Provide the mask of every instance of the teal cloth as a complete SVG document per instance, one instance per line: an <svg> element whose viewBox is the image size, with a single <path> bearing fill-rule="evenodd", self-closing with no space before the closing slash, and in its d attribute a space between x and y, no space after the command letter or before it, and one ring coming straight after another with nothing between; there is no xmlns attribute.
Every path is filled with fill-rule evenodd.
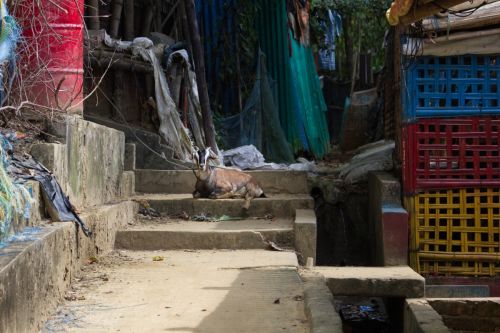
<svg viewBox="0 0 500 333"><path fill-rule="evenodd" d="M330 139L328 130L326 117L327 107L322 92L319 79L316 70L313 54L311 48L303 45L298 41L294 39L290 31L290 37L292 52L290 60L294 93L298 96L300 113L310 148L316 157L322 157L328 152Z"/></svg>
<svg viewBox="0 0 500 333"><path fill-rule="evenodd" d="M276 82L275 99L279 112L280 123L287 140L291 145L295 153L301 151L309 151L317 158L323 157L328 151L330 141L326 118L326 107L316 70L312 51L310 47L305 47L291 37L289 31L286 7L286 0L258 0L260 10L257 15L257 28L259 36L260 47L267 56L267 68L270 75Z"/></svg>

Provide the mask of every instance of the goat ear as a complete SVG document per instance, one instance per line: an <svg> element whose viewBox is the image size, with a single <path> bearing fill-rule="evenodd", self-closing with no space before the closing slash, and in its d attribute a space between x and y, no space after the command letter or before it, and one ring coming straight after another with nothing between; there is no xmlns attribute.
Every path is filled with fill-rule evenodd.
<svg viewBox="0 0 500 333"><path fill-rule="evenodd" d="M192 154L193 162L194 165L197 169L199 166L198 156L197 152L193 152Z"/></svg>

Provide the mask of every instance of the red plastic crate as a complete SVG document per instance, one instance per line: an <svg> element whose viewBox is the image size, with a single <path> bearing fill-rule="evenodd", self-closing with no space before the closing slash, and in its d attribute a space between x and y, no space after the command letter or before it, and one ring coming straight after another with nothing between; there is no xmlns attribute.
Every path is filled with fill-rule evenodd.
<svg viewBox="0 0 500 333"><path fill-rule="evenodd" d="M405 193L412 194L419 192L419 190L480 187L481 186L495 187L500 186L500 117L469 117L420 119L415 123L403 126L403 184Z"/></svg>

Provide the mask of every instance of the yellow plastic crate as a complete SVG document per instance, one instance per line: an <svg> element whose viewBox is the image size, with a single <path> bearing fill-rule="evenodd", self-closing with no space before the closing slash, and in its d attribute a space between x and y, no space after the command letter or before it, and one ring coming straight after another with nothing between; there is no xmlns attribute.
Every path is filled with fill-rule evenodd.
<svg viewBox="0 0 500 333"><path fill-rule="evenodd" d="M405 206L410 216L410 264L418 272L424 275L467 276L494 276L500 273L500 189L483 188L479 189L457 189L425 192L414 196L405 198Z"/></svg>

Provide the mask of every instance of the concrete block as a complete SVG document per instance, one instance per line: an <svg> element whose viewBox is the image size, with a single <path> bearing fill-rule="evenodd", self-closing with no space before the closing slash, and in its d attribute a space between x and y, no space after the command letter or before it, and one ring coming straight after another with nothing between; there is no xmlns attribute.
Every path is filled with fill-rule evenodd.
<svg viewBox="0 0 500 333"><path fill-rule="evenodd" d="M425 299L407 299L405 303L404 322L404 333L453 333L445 324L442 318Z"/></svg>
<svg viewBox="0 0 500 333"><path fill-rule="evenodd" d="M127 171L134 171L136 168L136 144L132 143L126 143L125 146L124 166L124 170Z"/></svg>
<svg viewBox="0 0 500 333"><path fill-rule="evenodd" d="M120 184L120 186L119 197L123 199L127 199L134 195L135 195L135 173L132 171L124 171L122 176L122 180Z"/></svg>
<svg viewBox="0 0 500 333"><path fill-rule="evenodd" d="M369 185L370 199L374 199L380 202L388 203L401 204L401 185L399 181L391 174L387 172L381 171L375 172L370 172L369 177Z"/></svg>
<svg viewBox="0 0 500 333"><path fill-rule="evenodd" d="M401 204L401 190L399 181L390 174L386 172L374 172L369 174L369 199L370 225L371 233L375 235L373 245L375 250L372 254L372 258L376 265L381 266L393 266L406 265L408 261L408 214Z"/></svg>
<svg viewBox="0 0 500 333"><path fill-rule="evenodd" d="M45 321L56 309L58 304L62 299L71 280L89 256L96 256L104 254L112 249L116 230L134 217L138 207L136 203L129 201L113 205L99 207L82 214L82 218L94 233L94 237L90 239L85 237L81 231L77 232L74 224L70 222L61 222L42 227L35 233L31 233L32 240L11 243L0 250L0 333L15 333L38 332Z"/></svg>
<svg viewBox="0 0 500 333"><path fill-rule="evenodd" d="M367 296L390 297L417 298L424 296L424 288L425 282L424 278L407 266L395 266L391 267L315 267L314 271L320 273L325 277L327 284L334 295L351 296Z"/></svg>
<svg viewBox="0 0 500 333"><path fill-rule="evenodd" d="M47 143L35 145L32 150L33 156L53 172L65 193L69 196L73 205L81 210L86 207L104 204L116 201L120 196L120 188L124 166L125 137L122 132L84 120L75 116L67 116L66 121L66 129L65 144L59 144Z"/></svg>
<svg viewBox="0 0 500 333"><path fill-rule="evenodd" d="M485 285L429 285L427 284L425 288L425 298L459 298L490 297L490 290L489 286Z"/></svg>
<svg viewBox="0 0 500 333"><path fill-rule="evenodd" d="M33 146L31 150L32 156L46 167L55 176L61 187L66 193L68 189L67 183L68 179L68 169L67 146L66 144L47 143L41 143Z"/></svg>
<svg viewBox="0 0 500 333"><path fill-rule="evenodd" d="M302 276L305 288L304 293L305 309L309 324L311 333L343 333L342 322L340 316L333 306L333 297L323 278L313 277L306 277Z"/></svg>
<svg viewBox="0 0 500 333"><path fill-rule="evenodd" d="M31 204L30 211L30 216L28 220L27 226L31 226L31 227L40 225L42 221L45 217L45 211L41 192L40 185L37 181L27 181L27 188L31 195L33 200Z"/></svg>
<svg viewBox="0 0 500 333"><path fill-rule="evenodd" d="M122 132L83 120L77 117L72 117L67 119L67 139L68 179L69 184L67 192L74 205L79 208L103 204L115 201L119 195L119 191L124 165L125 136Z"/></svg>
<svg viewBox="0 0 500 333"><path fill-rule="evenodd" d="M376 219L378 223L376 226L377 242L377 246L376 250L377 254L377 259L376 264L382 266L395 266L406 265L408 262L408 247L409 241L408 237L409 233L409 228L408 223L409 217L407 211L399 205L387 204L382 206L379 218Z"/></svg>
<svg viewBox="0 0 500 333"><path fill-rule="evenodd" d="M295 248L299 255L299 262L304 265L308 258L313 258L314 263L316 263L317 229L317 224L315 212L311 209L297 209L296 212L294 224L295 244Z"/></svg>

